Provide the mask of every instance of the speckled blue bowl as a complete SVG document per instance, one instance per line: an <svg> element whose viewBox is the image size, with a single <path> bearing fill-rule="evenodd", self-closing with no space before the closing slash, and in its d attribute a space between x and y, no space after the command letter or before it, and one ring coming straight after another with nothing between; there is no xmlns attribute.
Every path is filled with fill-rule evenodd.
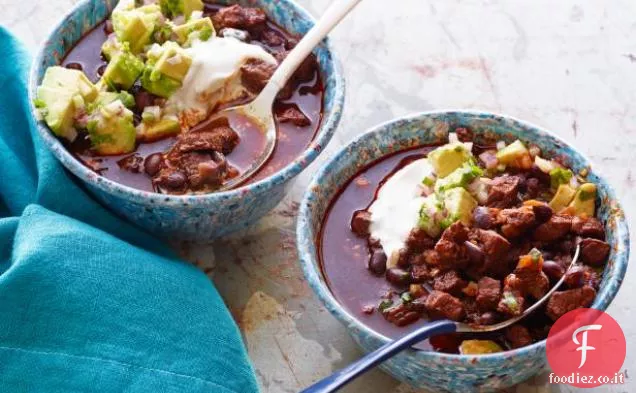
<svg viewBox="0 0 636 393"><path fill-rule="evenodd" d="M350 143L341 150L316 174L300 206L297 228L297 242L301 264L308 282L329 311L347 327L354 340L367 352L374 350L388 342L387 338L375 332L339 304L330 291L322 275L316 249L323 217L332 199L343 185L364 166L385 155L417 145L441 142L446 139L448 131L461 126L470 128L478 134L489 133L510 142L516 138L535 143L545 151L564 156L574 170L591 167L589 179L598 185L601 207L599 211L600 218L608 224L608 240L612 249L599 291L592 307L603 310L607 308L619 289L626 271L629 257L629 234L624 214L611 187L581 153L548 131L512 118L483 112L461 111L442 111L417 114L388 122L375 127ZM435 391L459 392L494 391L517 384L541 371L546 364L544 341L519 349L483 356L454 355L415 350L408 350L384 363L382 368L398 379L414 386Z"/></svg>
<svg viewBox="0 0 636 393"><path fill-rule="evenodd" d="M325 88L323 120L315 138L305 151L286 167L266 179L229 191L203 195L173 196L141 191L119 184L100 176L83 165L71 155L43 122L38 122L39 133L53 153L67 169L82 180L97 199L115 212L141 227L164 238L198 241L206 241L248 227L276 206L284 196L294 178L313 161L329 141L338 125L343 107L345 86L342 73L332 51L329 40L325 40L314 52L318 58ZM29 87L31 102L47 67L59 64L65 55L81 37L108 16L118 1L114 0L84 0L76 5L53 30L36 55L31 68ZM248 0L234 1L214 0L215 3L236 3L263 8L271 19L290 32L304 34L315 22L310 14L291 0ZM31 109L35 117L35 108Z"/></svg>

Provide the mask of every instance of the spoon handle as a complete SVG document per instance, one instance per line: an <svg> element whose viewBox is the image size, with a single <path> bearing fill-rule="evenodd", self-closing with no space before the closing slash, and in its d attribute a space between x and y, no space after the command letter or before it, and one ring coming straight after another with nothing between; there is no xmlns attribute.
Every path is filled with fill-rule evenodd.
<svg viewBox="0 0 636 393"><path fill-rule="evenodd" d="M273 96L285 85L287 81L302 62L329 32L362 0L337 0L332 3L319 20L290 52L279 66L270 79L268 86L272 84L272 88L264 90L276 90Z"/></svg>
<svg viewBox="0 0 636 393"><path fill-rule="evenodd" d="M368 354L346 367L321 380L299 393L328 393L336 391L357 377L375 366L392 357L403 350L409 348L413 345L430 337L438 334L451 333L456 331L456 323L449 320L440 320L428 324L418 329L395 341L391 342Z"/></svg>

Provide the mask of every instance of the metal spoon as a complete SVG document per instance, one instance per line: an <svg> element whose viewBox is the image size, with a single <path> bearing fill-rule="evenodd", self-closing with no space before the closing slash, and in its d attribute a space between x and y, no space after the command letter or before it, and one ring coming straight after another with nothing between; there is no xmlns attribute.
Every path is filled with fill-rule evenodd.
<svg viewBox="0 0 636 393"><path fill-rule="evenodd" d="M565 280L565 272L560 280L539 300L520 315L494 325L474 326L464 323L447 320L434 321L412 332L401 338L389 343L370 353L346 367L321 380L299 393L329 393L337 391L346 384L372 368L417 343L435 335L458 332L467 333L475 333L496 331L512 325L530 314L546 302ZM572 261L566 273L577 263L581 246L577 246L576 251Z"/></svg>
<svg viewBox="0 0 636 393"><path fill-rule="evenodd" d="M218 116L226 116L231 118L233 114L246 117L258 124L265 132L265 146L260 156L252 162L251 166L238 176L229 180L222 185L220 190L230 189L238 185L250 177L265 164L271 155L276 144L276 128L272 112L272 108L275 97L301 63L332 29L362 0L341 0L333 3L318 21L300 41L286 57L276 70L264 88L254 100L247 104L230 108L220 112Z"/></svg>

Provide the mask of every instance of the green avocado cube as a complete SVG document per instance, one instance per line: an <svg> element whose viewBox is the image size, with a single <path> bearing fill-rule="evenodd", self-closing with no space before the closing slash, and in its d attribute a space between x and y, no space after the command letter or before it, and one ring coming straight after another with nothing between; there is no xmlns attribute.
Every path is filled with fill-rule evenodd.
<svg viewBox="0 0 636 393"><path fill-rule="evenodd" d="M160 0L160 4L162 12L167 16L172 18L179 15L184 15L187 20L189 18L193 11L199 11L203 10L203 2L200 0Z"/></svg>
<svg viewBox="0 0 636 393"><path fill-rule="evenodd" d="M558 213L563 209L567 207L574 198L577 191L568 184L561 184L558 188L555 194L549 204L553 211Z"/></svg>
<svg viewBox="0 0 636 393"><path fill-rule="evenodd" d="M126 90L132 87L132 86L144 69L144 62L131 53L125 51L117 54L109 63L103 75L103 79L110 88L116 90L120 88Z"/></svg>
<svg viewBox="0 0 636 393"><path fill-rule="evenodd" d="M428 158L436 173L439 178L442 178L448 175L473 156L463 143L456 142L454 143L450 143L439 147L429 153Z"/></svg>
<svg viewBox="0 0 636 393"><path fill-rule="evenodd" d="M77 135L75 128L73 128L75 111L74 94L67 91L43 86L39 86L37 90L37 106L45 121L54 134L70 141L74 140Z"/></svg>
<svg viewBox="0 0 636 393"><path fill-rule="evenodd" d="M145 142L150 142L155 141L178 134L181 130L179 120L175 117L173 118L167 117L158 121L150 123L143 123L140 128L139 137Z"/></svg>
<svg viewBox="0 0 636 393"><path fill-rule="evenodd" d="M171 45L164 50L162 55L154 66L154 71L152 72L160 73L168 77L176 80L182 82L190 67L193 59L188 55L180 47Z"/></svg>
<svg viewBox="0 0 636 393"><path fill-rule="evenodd" d="M67 68L59 66L53 66L48 68L47 67L41 86L44 87L63 90L73 94L78 92L86 101L90 101L94 100L98 93L98 89L96 87L87 77L82 71Z"/></svg>
<svg viewBox="0 0 636 393"><path fill-rule="evenodd" d="M463 340L459 348L460 354L465 355L474 355L495 353L500 352L504 352L500 345L493 341L489 340Z"/></svg>
<svg viewBox="0 0 636 393"><path fill-rule="evenodd" d="M112 60L116 55L125 49L121 43L116 37L115 35L111 35L102 45L101 52L105 59L108 61Z"/></svg>
<svg viewBox="0 0 636 393"><path fill-rule="evenodd" d="M177 89L181 87L181 82L170 78L162 74L153 73L153 69L147 66L142 73L141 80L142 87L149 92L158 96L165 98L169 98Z"/></svg>
<svg viewBox="0 0 636 393"><path fill-rule="evenodd" d="M434 193L424 198L419 214L418 226L426 232L430 237L435 238L440 234L441 230L440 220L443 213L443 204Z"/></svg>
<svg viewBox="0 0 636 393"><path fill-rule="evenodd" d="M501 164L508 165L515 163L524 157L529 155L528 151L524 144L518 139L509 145L503 148L496 153L496 157Z"/></svg>
<svg viewBox="0 0 636 393"><path fill-rule="evenodd" d="M118 99L105 105L97 107L91 115L87 125L87 129L93 150L99 155L117 155L131 152L135 149L136 137L136 130L133 124L133 113L125 107L121 100Z"/></svg>
<svg viewBox="0 0 636 393"><path fill-rule="evenodd" d="M117 38L122 42L127 42L130 46L130 50L134 53L139 53L150 43L151 37L162 17L160 8L155 4L150 4L138 8L127 10L117 10L113 12L112 17L113 28Z"/></svg>
<svg viewBox="0 0 636 393"><path fill-rule="evenodd" d="M475 179L483 175L483 170L476 165L471 159L465 162L458 168L445 177L436 181L435 186L435 191L438 193L442 193L453 188L460 187L465 187Z"/></svg>
<svg viewBox="0 0 636 393"><path fill-rule="evenodd" d="M444 195L444 203L447 213L446 223L442 226L448 226L454 222L459 221L466 225L470 225L472 218L473 210L477 207L478 203L464 188L459 187L457 188L453 188L447 191Z"/></svg>
<svg viewBox="0 0 636 393"><path fill-rule="evenodd" d="M595 213L595 203L596 199L597 189L596 185L592 183L584 183L577 189L576 193L569 206L573 209L573 213L578 216L583 217L594 217Z"/></svg>
<svg viewBox="0 0 636 393"><path fill-rule="evenodd" d="M211 37L217 35L210 17L206 17L205 18L193 19L181 25L175 26L172 30L180 44L188 46L195 40L206 41Z"/></svg>

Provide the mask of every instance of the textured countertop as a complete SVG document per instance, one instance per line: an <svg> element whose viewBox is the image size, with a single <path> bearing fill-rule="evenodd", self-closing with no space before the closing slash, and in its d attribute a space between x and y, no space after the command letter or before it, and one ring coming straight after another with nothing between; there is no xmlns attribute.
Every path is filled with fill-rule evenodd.
<svg viewBox="0 0 636 393"><path fill-rule="evenodd" d="M628 0L405 0L393 1L366 0L331 34L348 82L345 110L340 128L320 159L300 176L288 198L254 228L208 246L183 247L184 256L201 267L212 277L241 328L264 392L295 392L361 355L343 327L318 302L302 277L295 250L294 227L297 206L311 174L318 168L324 158L368 127L410 112L451 108L483 109L515 116L554 131L589 155L616 188L632 227L636 229L634 193L636 181L636 107L630 105L636 101L636 2ZM36 48L59 18L77 1L73 0L0 0L0 22L18 35L31 50ZM636 288L629 284L635 269L629 268L627 280L608 311L624 328L629 352L624 367L628 377L626 385L606 386L585 391L626 392L635 390L636 357L630 349L636 341L636 328L630 299L636 297ZM411 393L415 391L379 371L373 371L342 391L353 393ZM545 374L508 391L520 393L579 391L565 386L548 386ZM298 0L317 17L331 1L327 0Z"/></svg>

